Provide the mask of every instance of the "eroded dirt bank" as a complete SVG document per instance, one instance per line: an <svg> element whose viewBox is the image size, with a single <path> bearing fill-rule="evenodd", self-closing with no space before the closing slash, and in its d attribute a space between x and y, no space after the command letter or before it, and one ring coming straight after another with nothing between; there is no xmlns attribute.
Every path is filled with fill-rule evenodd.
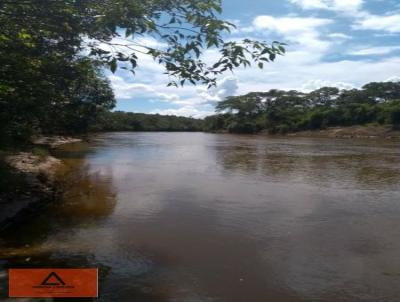
<svg viewBox="0 0 400 302"><path fill-rule="evenodd" d="M59 175L63 165L62 161L52 156L49 150L64 144L82 141L80 139L67 137L58 136L56 137L41 137L34 140L33 144L43 146L50 149L39 149L39 153L34 147L29 151L19 152L15 153L3 152L0 165L1 180L0 201L0 229L4 229L10 224L18 220L18 217L39 207L39 208L47 202L55 199L59 192L58 182L60 178Z"/></svg>

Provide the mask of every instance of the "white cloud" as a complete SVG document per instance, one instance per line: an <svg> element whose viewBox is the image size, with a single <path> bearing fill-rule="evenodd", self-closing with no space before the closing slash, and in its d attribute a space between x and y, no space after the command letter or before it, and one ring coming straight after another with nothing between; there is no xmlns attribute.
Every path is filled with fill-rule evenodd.
<svg viewBox="0 0 400 302"><path fill-rule="evenodd" d="M253 67L245 69L236 69L233 76L228 74L220 79L217 87L208 90L203 87L186 86L182 88L165 87L169 80L164 73L164 68L147 55L139 55L139 67L131 81L126 79L120 71L110 77L118 99L127 102L133 102L145 99L154 102L152 113L181 115L185 116L202 117L213 114L213 105L227 96L243 94L254 91L266 91L273 88L282 89L312 90L325 86L331 86L347 89L360 86L373 81L383 81L396 75L400 69L400 57L387 58L375 56L373 61L370 56L374 54L388 54L395 50L392 46L383 45L378 47L371 46L357 47L349 50L339 45L353 38L345 33L330 30L334 20L326 18L290 16L277 17L265 15L260 15L252 20L251 26L244 28L239 26L234 35L235 39L254 38L270 41L272 36L276 36L279 41L288 42L287 53L284 57L278 57L275 63L266 64L263 71ZM317 1L326 9L340 11L343 3L338 1ZM218 55L218 50L210 49L204 52L202 60L208 64L213 63ZM326 57L335 58L342 56L345 52L360 56L357 60L337 60L326 61ZM365 19L368 13L361 11L354 12L354 18L360 22ZM161 108L157 108L156 102L163 102L170 105L165 109L165 103ZM359 9L361 5L355 5L351 7ZM148 43L156 43L149 39ZM354 42L358 38L354 35Z"/></svg>
<svg viewBox="0 0 400 302"><path fill-rule="evenodd" d="M308 32L313 32L319 27L332 23L332 20L328 19L308 17L276 17L265 15L261 15L256 17L253 21L253 25L256 29L265 30L269 30L277 32L284 35L291 36L301 33Z"/></svg>
<svg viewBox="0 0 400 302"><path fill-rule="evenodd" d="M387 79L386 80L385 82L400 82L400 76L393 76Z"/></svg>
<svg viewBox="0 0 400 302"><path fill-rule="evenodd" d="M383 16L366 14L362 18L357 21L354 26L354 29L365 30L386 31L390 33L400 33L400 14L387 15Z"/></svg>
<svg viewBox="0 0 400 302"><path fill-rule="evenodd" d="M110 42L98 42L97 40L93 40L87 39L85 43L90 43L95 44L100 48L106 51L114 52L118 51L127 54L129 54L135 51L144 52L148 51L146 47L150 47L160 49L164 49L167 45L159 41L152 37L148 36L143 36L133 39L129 38L117 37L113 38Z"/></svg>
<svg viewBox="0 0 400 302"><path fill-rule="evenodd" d="M330 10L334 11L349 12L354 12L360 10L363 4L364 0L290 0L291 3L298 5L306 10L317 9Z"/></svg>
<svg viewBox="0 0 400 302"><path fill-rule="evenodd" d="M253 91L266 91L270 89L312 89L327 85L340 86L344 87L349 86L360 87L367 83L375 81L383 81L397 74L400 69L400 57L395 57L383 59L378 61L364 60L359 60L355 61L347 60L324 62L319 60L311 61L303 60L299 54L289 52L287 56L281 58L275 63L269 64L265 67L265 71L259 71L255 69L240 70L235 74L240 80L238 94L244 94Z"/></svg>
<svg viewBox="0 0 400 302"><path fill-rule="evenodd" d="M364 48L352 51L351 51L348 53L349 55L360 56L382 55L389 54L397 50L400 50L400 46L383 46L379 47L372 47Z"/></svg>
<svg viewBox="0 0 400 302"><path fill-rule="evenodd" d="M353 25L353 29L384 31L391 33L400 33L400 14L395 13L384 15L377 15L371 14L363 9L364 0L288 0L292 3L297 5L306 10L329 10L344 13L348 16L352 16L356 19Z"/></svg>
<svg viewBox="0 0 400 302"><path fill-rule="evenodd" d="M217 86L209 89L201 87L186 86L182 88L166 87L166 82L149 84L141 83L135 83L129 82L122 77L117 75L111 74L108 77L114 90L116 97L123 100L134 99L140 97L144 97L152 99L155 101L168 102L175 104L187 105L190 104L202 105L207 104L214 104L228 96L235 95L238 88L238 79L232 76L228 76L223 78L217 82Z"/></svg>
<svg viewBox="0 0 400 302"><path fill-rule="evenodd" d="M332 34L328 34L328 38L329 37L333 39L348 40L352 39L352 37L348 35L341 33L330 33Z"/></svg>
<svg viewBox="0 0 400 302"><path fill-rule="evenodd" d="M179 101L179 97L177 94L173 93L159 92L151 85L140 83L131 83L126 81L121 77L115 75L111 75L108 77L111 82L116 98L121 99L131 99L139 96L143 97L154 98L160 101L175 102Z"/></svg>
<svg viewBox="0 0 400 302"><path fill-rule="evenodd" d="M150 112L151 114L172 115L190 117L199 118L203 118L210 115L214 114L214 112L212 109L207 111L205 110L201 110L193 106L183 106L183 107L176 109L156 109Z"/></svg>
<svg viewBox="0 0 400 302"><path fill-rule="evenodd" d="M319 0L291 0L290 2L297 5L301 6L304 9L327 9L327 5L325 2L327 1Z"/></svg>
<svg viewBox="0 0 400 302"><path fill-rule="evenodd" d="M309 53L316 57L325 52L331 45L331 41L325 40L321 37L324 27L332 23L333 21L325 18L303 17L276 17L265 15L260 15L253 19L251 30L261 33L270 32L274 32L282 36L284 41L289 43L291 47L296 46L296 47L301 46L295 50L297 51L301 51Z"/></svg>
<svg viewBox="0 0 400 302"><path fill-rule="evenodd" d="M166 80L158 80L152 84L138 83L132 83L120 76L112 74L108 76L113 88L117 99L124 101L135 102L136 100L145 99L151 102L163 102L170 103L173 108L161 109L155 109L150 113L168 114L166 115L191 116L201 118L214 113L213 107L217 102L222 100L227 96L234 95L238 88L238 78L231 76L225 77L217 82L217 86L210 89L203 87L186 86L182 88L166 87Z"/></svg>
<svg viewBox="0 0 400 302"><path fill-rule="evenodd" d="M323 87L335 87L340 89L341 90L348 89L352 89L356 87L353 84L340 82L336 82L325 80L309 80L301 87L300 91L308 92L311 91L316 90Z"/></svg>
<svg viewBox="0 0 400 302"><path fill-rule="evenodd" d="M373 81L383 81L397 72L400 68L400 57L384 58L377 58L373 61L369 56L364 60L337 60L325 61L326 57L331 54L343 56L346 51L341 51L337 44L344 43L353 37L339 32L329 32L333 20L325 18L309 17L299 17L287 16L283 17L259 16L253 20L252 27L246 29L243 33L255 31L267 40L271 32L277 33L290 41L287 47L287 54L283 57L279 57L276 62L266 65L264 70L260 71L253 68L236 71L235 75L240 79L238 94L242 94L254 91L264 91L275 88L280 89L295 89L310 90L319 88L323 86L332 86L347 89L360 86ZM344 3L348 3L352 9L361 9L362 1L349 1L312 1L303 4L318 6L325 8L337 10L345 9ZM381 52L389 53L395 49L368 47L358 48L353 51L360 55L364 52ZM362 18L367 14L360 10L354 13L355 18ZM341 53L334 52L336 50Z"/></svg>
<svg viewBox="0 0 400 302"><path fill-rule="evenodd" d="M199 95L204 101L204 103L214 104L224 99L225 97L235 95L238 89L238 79L232 76L228 76L217 82L217 86L209 89L203 88L198 88L197 91Z"/></svg>

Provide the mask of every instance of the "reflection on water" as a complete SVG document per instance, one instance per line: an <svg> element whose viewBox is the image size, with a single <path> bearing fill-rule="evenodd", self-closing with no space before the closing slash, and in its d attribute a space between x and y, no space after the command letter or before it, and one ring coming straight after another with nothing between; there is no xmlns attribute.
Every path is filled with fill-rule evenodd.
<svg viewBox="0 0 400 302"><path fill-rule="evenodd" d="M63 199L2 236L0 256L3 266L99 266L101 271L100 301L333 301L400 301L400 295L400 226L398 219L400 212L400 143L387 141L363 141L260 137L187 133L113 133L96 136L88 145L72 144L57 153L66 161L67 171L61 171L66 185Z"/></svg>
<svg viewBox="0 0 400 302"><path fill-rule="evenodd" d="M76 235L75 231L81 228L85 229L96 228L101 221L111 215L116 204L116 198L109 178L104 178L90 171L90 166L80 157L65 159L66 165L59 171L60 184L65 192L57 203L49 205L34 215L24 216L24 221L1 232L1 242L0 257L3 261L0 265L5 269L11 267L100 267L102 276L108 275L109 268L97 260L92 245L86 244L86 238L83 242L77 238L72 239L71 234ZM69 151L68 155L72 154L74 148L78 148L82 157L85 153L82 145L73 145L68 147ZM5 284L0 284L2 289L0 299L5 298L6 293ZM5 275L3 270L3 279L0 274L0 280L5 281Z"/></svg>
<svg viewBox="0 0 400 302"><path fill-rule="evenodd" d="M350 142L341 140L305 139L274 139L270 141L255 139L249 142L243 136L239 144L235 145L227 144L219 145L216 149L218 163L222 163L225 169L253 176L256 174L271 181L282 182L306 183L326 187L354 187L358 189L368 189L369 187L385 189L396 188L400 175L398 160L398 144L381 141ZM379 147L382 143L385 148Z"/></svg>

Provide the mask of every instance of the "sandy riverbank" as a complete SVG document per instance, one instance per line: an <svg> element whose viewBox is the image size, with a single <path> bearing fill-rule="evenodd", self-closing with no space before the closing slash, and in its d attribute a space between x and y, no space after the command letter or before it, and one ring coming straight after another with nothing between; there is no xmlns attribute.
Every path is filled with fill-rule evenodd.
<svg viewBox="0 0 400 302"><path fill-rule="evenodd" d="M50 147L51 148L55 148L62 145L72 143L82 142L82 139L78 138L63 136L42 136L33 139L32 142L35 145L45 145Z"/></svg>

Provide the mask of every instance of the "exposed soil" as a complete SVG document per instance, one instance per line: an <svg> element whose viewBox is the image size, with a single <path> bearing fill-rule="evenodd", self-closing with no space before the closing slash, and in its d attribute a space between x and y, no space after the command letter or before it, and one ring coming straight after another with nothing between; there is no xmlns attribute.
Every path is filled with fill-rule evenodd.
<svg viewBox="0 0 400 302"><path fill-rule="evenodd" d="M35 155L31 153L26 152L22 152L17 154L6 156L6 162L9 166L22 173L29 175L34 176L44 181L50 181L54 178L56 171L62 164L61 160L55 158L51 156L47 156L43 157Z"/></svg>
<svg viewBox="0 0 400 302"><path fill-rule="evenodd" d="M54 148L64 144L71 143L81 142L82 140L78 138L69 137L63 136L43 136L33 139L32 143L38 145L46 145L52 148Z"/></svg>
<svg viewBox="0 0 400 302"><path fill-rule="evenodd" d="M43 206L48 202L54 200L58 194L59 186L57 182L58 171L62 170L63 165L62 161L50 155L35 155L30 152L21 152L10 154L2 154L0 165L0 176L2 179L0 182L0 230L5 228L11 223L19 221L18 217L24 217L25 214ZM34 145L42 145L54 148L64 144L71 143L80 142L81 139L59 136L52 136L50 137L41 137L34 140Z"/></svg>

